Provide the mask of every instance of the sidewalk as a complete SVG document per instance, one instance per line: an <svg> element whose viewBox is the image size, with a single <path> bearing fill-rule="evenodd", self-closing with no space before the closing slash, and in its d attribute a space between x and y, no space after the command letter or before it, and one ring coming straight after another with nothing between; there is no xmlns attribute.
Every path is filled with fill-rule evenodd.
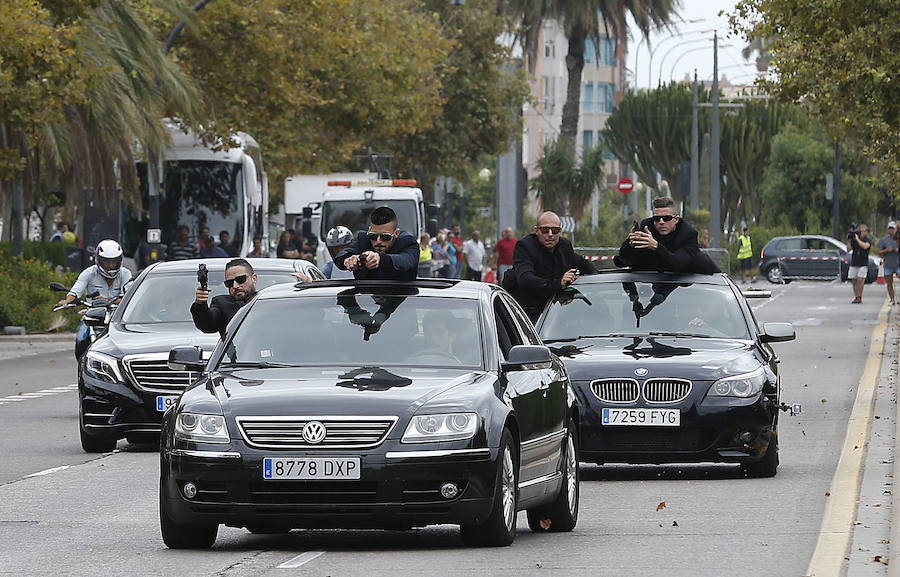
<svg viewBox="0 0 900 577"><path fill-rule="evenodd" d="M64 333L47 333L23 335L0 335L0 361L4 361L24 357L50 353L63 352L74 354L74 348L75 332L66 332Z"/></svg>

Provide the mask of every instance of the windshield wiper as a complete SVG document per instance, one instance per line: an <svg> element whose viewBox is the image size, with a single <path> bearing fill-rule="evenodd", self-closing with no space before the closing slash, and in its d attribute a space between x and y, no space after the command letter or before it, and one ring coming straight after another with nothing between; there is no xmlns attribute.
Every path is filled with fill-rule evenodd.
<svg viewBox="0 0 900 577"><path fill-rule="evenodd" d="M694 338L713 338L709 335L695 333L681 332L650 331L647 335L652 336L680 337Z"/></svg>
<svg viewBox="0 0 900 577"><path fill-rule="evenodd" d="M236 361L234 362L230 362L222 363L218 368L273 368L296 367L301 366L296 364L261 361Z"/></svg>
<svg viewBox="0 0 900 577"><path fill-rule="evenodd" d="M546 339L542 342L547 343L571 342L583 339L622 337L632 338L646 336L642 334L622 334L609 334L587 335L580 335L576 337L552 339Z"/></svg>

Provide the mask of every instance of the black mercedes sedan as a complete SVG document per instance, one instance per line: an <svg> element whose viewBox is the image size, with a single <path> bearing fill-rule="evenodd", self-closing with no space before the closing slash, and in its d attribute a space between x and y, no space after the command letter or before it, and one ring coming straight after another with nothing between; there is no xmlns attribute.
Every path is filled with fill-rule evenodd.
<svg viewBox="0 0 900 577"><path fill-rule="evenodd" d="M612 271L580 278L548 304L537 325L541 338L566 363L578 401L580 417L581 460L605 463L739 462L749 476L775 476L778 464L778 415L781 404L777 357L769 343L794 339L794 328L788 323L765 323L760 331L745 296L726 275L686 275L646 272ZM748 296L766 296L767 291L747 292Z"/></svg>
<svg viewBox="0 0 900 577"><path fill-rule="evenodd" d="M163 413L197 377L197 373L171 370L167 364L168 353L173 346L188 345L200 347L208 355L219 339L219 334L204 334L195 328L190 311L198 281L197 274L199 264L206 264L211 298L228 292L223 283L225 265L229 259L215 258L156 263L145 269L134 282L111 317L105 334L94 341L79 361L78 374L80 440L84 451L91 453L112 451L121 437L133 442L158 442ZM247 259L258 274L257 290L278 283L297 283L291 273L300 272L315 280L324 278L315 266L306 261L283 259Z"/></svg>
<svg viewBox="0 0 900 577"><path fill-rule="evenodd" d="M514 541L517 511L525 509L531 529L537 532L573 530L578 516L577 410L564 365L542 343L522 310L505 291L494 285L452 280L421 279L407 283L349 280L271 287L237 314L224 341L204 364L199 348L173 348L169 365L203 372L165 415L161 452L160 515L162 539L169 548L204 548L213 545L220 524L266 533L301 528L376 528L405 529L435 524L460 524L463 542L472 546L504 546Z"/></svg>

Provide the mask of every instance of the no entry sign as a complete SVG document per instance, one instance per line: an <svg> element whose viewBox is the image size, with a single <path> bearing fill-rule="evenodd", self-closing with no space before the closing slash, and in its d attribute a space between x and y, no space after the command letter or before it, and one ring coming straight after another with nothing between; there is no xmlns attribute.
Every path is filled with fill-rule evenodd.
<svg viewBox="0 0 900 577"><path fill-rule="evenodd" d="M632 192L634 185L632 179L623 177L618 182L617 187L619 192L623 194L628 194Z"/></svg>

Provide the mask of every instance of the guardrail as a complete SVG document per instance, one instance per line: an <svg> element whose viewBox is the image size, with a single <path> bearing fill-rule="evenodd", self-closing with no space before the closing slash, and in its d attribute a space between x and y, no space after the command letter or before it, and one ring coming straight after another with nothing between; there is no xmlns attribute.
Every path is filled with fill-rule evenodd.
<svg viewBox="0 0 900 577"><path fill-rule="evenodd" d="M778 266L783 280L826 280L839 279L841 275L841 257L839 251L820 250L807 252L815 254L790 256L782 256L777 259Z"/></svg>

